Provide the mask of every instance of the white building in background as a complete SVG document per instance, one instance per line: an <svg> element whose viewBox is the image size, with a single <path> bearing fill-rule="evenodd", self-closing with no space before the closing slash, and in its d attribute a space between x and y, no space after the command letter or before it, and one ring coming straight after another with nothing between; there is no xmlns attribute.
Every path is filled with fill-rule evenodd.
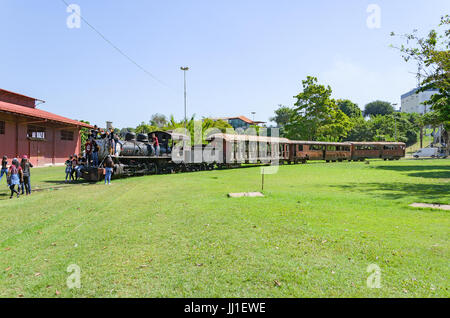
<svg viewBox="0 0 450 318"><path fill-rule="evenodd" d="M422 92L417 93L418 87L409 92L401 95L401 112L408 113L415 113L424 114L430 111L430 106L422 104L426 101L429 100L431 96L438 92L438 89L433 90L429 90Z"/></svg>

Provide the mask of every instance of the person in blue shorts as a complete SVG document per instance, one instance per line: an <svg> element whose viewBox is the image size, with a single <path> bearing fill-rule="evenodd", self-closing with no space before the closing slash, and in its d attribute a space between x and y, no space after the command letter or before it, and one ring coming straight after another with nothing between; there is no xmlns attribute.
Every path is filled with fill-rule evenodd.
<svg viewBox="0 0 450 318"><path fill-rule="evenodd" d="M105 186L106 184L110 185L111 183L111 177L113 172L114 164L112 159L110 155L108 155L108 156L105 160L104 164L105 168Z"/></svg>
<svg viewBox="0 0 450 318"><path fill-rule="evenodd" d="M72 179L72 164L73 156L69 156L71 157L65 162L66 167L65 172L66 173L65 180L67 182L69 178L69 183Z"/></svg>
<svg viewBox="0 0 450 318"><path fill-rule="evenodd" d="M1 164L0 180L1 182L1 178L2 180L4 174L6 174L7 176L8 171L7 164L8 166L8 161L6 160L8 160L7 156L3 156L3 158Z"/></svg>
<svg viewBox="0 0 450 318"><path fill-rule="evenodd" d="M16 195L17 193L17 198L19 198L19 194L20 184L23 183L23 172L21 167L19 164L19 160L16 158L14 158L11 165L8 170L9 185L10 187L11 192L10 199L12 199L15 192ZM18 190L14 189L17 184Z"/></svg>

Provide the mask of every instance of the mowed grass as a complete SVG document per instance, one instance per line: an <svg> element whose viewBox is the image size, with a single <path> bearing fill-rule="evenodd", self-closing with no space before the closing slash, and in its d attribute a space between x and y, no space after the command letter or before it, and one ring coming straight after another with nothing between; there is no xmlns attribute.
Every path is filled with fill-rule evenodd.
<svg viewBox="0 0 450 318"><path fill-rule="evenodd" d="M373 161L369 163L309 163L305 165L282 166L276 174L265 176L264 198L226 198L228 192L259 191L261 186L260 168L254 168L139 177L115 180L111 186L85 183L66 186L57 183L64 178L64 168L32 169L33 184L46 189L18 199L9 200L3 181L0 190L0 297L181 297L449 297L449 211L409 208L412 202L450 203L450 160L402 160L393 162ZM381 269L381 289L367 288L368 264L377 264ZM66 283L70 263L81 267L81 288L68 289Z"/></svg>

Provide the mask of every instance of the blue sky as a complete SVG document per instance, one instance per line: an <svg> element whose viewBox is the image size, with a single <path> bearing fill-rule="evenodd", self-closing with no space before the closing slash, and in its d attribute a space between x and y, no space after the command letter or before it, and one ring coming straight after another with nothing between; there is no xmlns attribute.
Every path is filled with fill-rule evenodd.
<svg viewBox="0 0 450 318"><path fill-rule="evenodd" d="M327 0L308 1L294 0L230 0L226 1L206 0L165 1L133 0L67 0L80 6L82 16L122 50L166 85L156 81L119 54L82 21L80 29L69 29L65 23L69 14L61 0L0 0L0 59L0 87L45 100L39 108L72 118L83 119L102 125L109 119L118 127L136 126L142 121L148 121L153 113L173 114L178 119L183 118L183 78L179 66L188 65L191 69L188 73L188 115L221 117L225 116L244 115L251 118L251 111L256 111L255 119L267 121L279 104L294 105L293 96L301 92L301 82L308 75L317 76L320 82L331 85L335 98L349 98L363 107L366 103L378 99L400 103L400 95L415 87L414 64L405 64L397 52L388 46L396 40L389 36L390 31L409 32L416 28L425 33L438 24L441 15L450 13L450 2L446 0L417 1L413 0L380 1L350 0L341 1ZM367 8L373 2L381 8L381 28L371 29L367 27Z"/></svg>

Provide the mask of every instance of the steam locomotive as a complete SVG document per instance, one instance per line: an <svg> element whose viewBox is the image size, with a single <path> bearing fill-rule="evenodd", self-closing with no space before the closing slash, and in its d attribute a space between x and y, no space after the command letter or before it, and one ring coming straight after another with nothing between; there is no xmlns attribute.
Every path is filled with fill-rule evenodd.
<svg viewBox="0 0 450 318"><path fill-rule="evenodd" d="M217 133L206 137L207 144L190 146L190 136L173 131L156 131L148 134L141 134L127 133L124 139L116 143L115 151L111 158L114 162L113 177L182 172L198 171L229 168L238 168L245 164L265 165L306 163L311 160L324 160L328 162L345 161L361 161L371 158L378 158L386 160L397 160L405 156L406 144L398 142L323 142L290 140L285 138ZM110 153L110 145L107 139L95 140L100 147L99 154L100 164L98 168L90 167L81 168L81 173L83 178L90 181L97 181L103 178L104 174L103 163ZM153 133L159 139L160 151L157 156L150 140Z"/></svg>

